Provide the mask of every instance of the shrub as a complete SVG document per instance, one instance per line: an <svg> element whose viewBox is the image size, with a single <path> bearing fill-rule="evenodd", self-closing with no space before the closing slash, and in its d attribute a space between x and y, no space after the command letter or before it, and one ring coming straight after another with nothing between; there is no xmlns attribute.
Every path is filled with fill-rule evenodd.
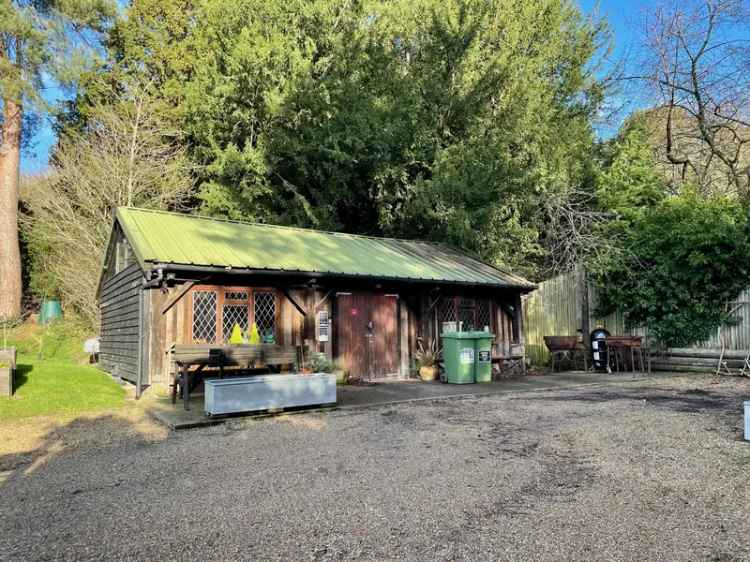
<svg viewBox="0 0 750 562"><path fill-rule="evenodd" d="M645 326L660 343L667 346L685 346L704 340L722 323L728 321L725 304L735 298L748 284L750 277L750 245L747 209L737 201L722 197L704 198L691 192L663 200L633 219L626 233L624 258L612 261L609 267L593 274L599 296L597 313L604 315L620 310L628 327Z"/></svg>

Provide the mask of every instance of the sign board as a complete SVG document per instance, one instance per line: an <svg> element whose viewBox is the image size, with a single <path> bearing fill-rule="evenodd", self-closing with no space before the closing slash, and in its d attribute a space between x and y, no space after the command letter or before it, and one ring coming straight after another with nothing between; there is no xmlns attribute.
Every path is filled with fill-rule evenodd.
<svg viewBox="0 0 750 562"><path fill-rule="evenodd" d="M463 364L470 364L474 363L474 348L463 348L460 352L459 361Z"/></svg>
<svg viewBox="0 0 750 562"><path fill-rule="evenodd" d="M491 355L489 350L481 350L483 351L479 351L478 357L478 361L480 362L487 363L491 362Z"/></svg>
<svg viewBox="0 0 750 562"><path fill-rule="evenodd" d="M319 311L318 314L318 338L317 338L319 342L325 342L329 341L329 331L330 323L329 316L327 311Z"/></svg>

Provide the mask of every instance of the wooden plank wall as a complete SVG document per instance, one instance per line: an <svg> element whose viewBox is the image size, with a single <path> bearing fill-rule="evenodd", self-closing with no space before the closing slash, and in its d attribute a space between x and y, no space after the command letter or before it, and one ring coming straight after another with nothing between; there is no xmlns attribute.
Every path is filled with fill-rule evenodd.
<svg viewBox="0 0 750 562"><path fill-rule="evenodd" d="M288 289L289 295L301 306L313 315L311 333L305 333L305 318L280 291L278 295L279 315L279 335L282 343L299 346L304 344L306 339L313 344L314 351L325 353L330 359L336 359L337 344L334 340L336 332L336 289L320 288L315 289L303 288ZM190 331L189 325L191 300L189 292L164 315L163 308L182 289L182 285L177 285L166 290L158 289L150 290L149 308L151 328L148 338L148 355L153 382L169 383L170 379L169 366L166 360L166 350L174 343L189 343ZM431 301L424 293L400 293L397 317L397 369L403 376L407 376L416 350L418 337L432 338L435 331L435 309L426 310ZM495 300L493 305L497 350L504 356L510 355L512 340L512 318L509 312L500 305L515 304L510 294L504 301ZM317 313L321 310L329 311L329 342L317 342Z"/></svg>
<svg viewBox="0 0 750 562"><path fill-rule="evenodd" d="M164 290L156 289L150 290L150 315L151 329L148 340L148 353L151 373L154 383L170 384L171 380L170 367L167 360L167 350L174 344L190 343L191 331L190 321L191 294L187 293L164 314L163 309L165 304L171 301L183 288L182 283ZM280 324L278 332L283 343L289 345L302 345L303 316L297 310L280 292L277 301L279 308L278 317ZM305 305L305 291L291 290L290 295L299 303Z"/></svg>
<svg viewBox="0 0 750 562"><path fill-rule="evenodd" d="M495 334L494 345L495 353L503 357L510 357L512 347L517 344L521 346L524 342L522 328L516 342L513 336L513 318L508 309L509 306L517 306L521 303L516 302L517 296L508 296L501 298L490 298L491 310L494 322L491 328ZM416 329L416 334L423 339L425 343L438 336L440 329L437 313L441 303L434 304L435 297L422 296L419 302L421 309L418 321L413 324ZM411 349L416 350L416 337L411 345ZM476 298L470 291L465 294L469 298Z"/></svg>
<svg viewBox="0 0 750 562"><path fill-rule="evenodd" d="M139 363L140 328L139 323L140 294L142 290L142 273L138 264L132 264L107 280L103 284L100 296L101 319L100 330L100 365L105 371L135 383L138 377ZM147 382L146 376L143 382Z"/></svg>

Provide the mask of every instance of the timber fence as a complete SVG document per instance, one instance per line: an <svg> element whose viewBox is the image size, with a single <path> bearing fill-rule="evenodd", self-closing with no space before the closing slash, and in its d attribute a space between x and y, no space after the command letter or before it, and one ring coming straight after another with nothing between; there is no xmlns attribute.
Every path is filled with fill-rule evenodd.
<svg viewBox="0 0 750 562"><path fill-rule="evenodd" d="M550 358L543 339L547 335L575 336L581 331L587 340L591 330L601 323L612 335L640 335L649 340L648 330L641 328L627 329L622 314L617 313L602 317L596 316L596 291L587 281L583 271L578 269L540 283L537 289L524 297L523 306L524 336L527 358L535 365L546 365ZM725 357L730 360L730 367L740 367L750 347L750 288L742 292L728 307L738 322L719 327L707 341L698 342L687 348L662 350L659 355L654 357L653 368L663 370L690 370L715 371L724 341ZM653 351L658 347L654 341L648 341Z"/></svg>

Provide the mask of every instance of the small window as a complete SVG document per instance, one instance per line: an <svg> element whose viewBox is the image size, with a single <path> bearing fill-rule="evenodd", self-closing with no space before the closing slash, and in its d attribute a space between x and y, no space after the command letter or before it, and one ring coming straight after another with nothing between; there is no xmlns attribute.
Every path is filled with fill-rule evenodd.
<svg viewBox="0 0 750 562"><path fill-rule="evenodd" d="M239 326L243 334L247 336L253 324L257 327L259 335L266 341L274 341L276 337L276 316L277 308L275 291L269 290L257 290L250 288L225 288L218 286L203 286L192 291L192 343L228 343L235 326Z"/></svg>
<svg viewBox="0 0 750 562"><path fill-rule="evenodd" d="M225 293L225 301L235 301L248 302L248 292L241 290L227 290Z"/></svg>
<svg viewBox="0 0 750 562"><path fill-rule="evenodd" d="M459 323L464 331L479 330L483 330L487 325L491 332L493 328L492 315L492 308L490 299L465 297L454 297L442 297L437 308L438 329L442 331L443 326L452 326L457 329Z"/></svg>
<svg viewBox="0 0 750 562"><path fill-rule="evenodd" d="M318 312L318 336L317 338L319 342L329 342L329 325L330 327L328 311L323 310Z"/></svg>
<svg viewBox="0 0 750 562"><path fill-rule="evenodd" d="M193 314L192 337L194 343L214 343L216 340L217 293L213 291L195 291L193 294Z"/></svg>
<svg viewBox="0 0 750 562"><path fill-rule="evenodd" d="M275 293L268 291L256 291L254 294L254 320L261 337L275 336L276 330L276 302Z"/></svg>

